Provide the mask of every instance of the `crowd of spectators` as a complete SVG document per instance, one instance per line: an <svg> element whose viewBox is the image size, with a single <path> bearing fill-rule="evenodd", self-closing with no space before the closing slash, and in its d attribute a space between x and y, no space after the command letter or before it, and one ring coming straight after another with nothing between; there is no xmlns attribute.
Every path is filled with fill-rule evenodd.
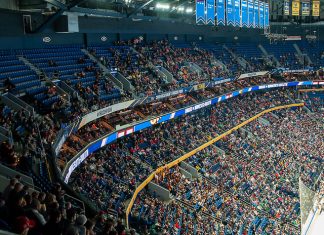
<svg viewBox="0 0 324 235"><path fill-rule="evenodd" d="M156 101L158 102L153 102L149 104L136 107L136 109L146 117L152 116L156 116L162 114L167 113L174 109L174 105L172 105L169 103L168 103L161 101Z"/></svg>
<svg viewBox="0 0 324 235"><path fill-rule="evenodd" d="M219 104L215 107L206 109L180 119L169 122L126 137L117 143L109 145L97 153L93 154L87 158L71 177L71 183L74 189L91 199L97 199L97 206L102 209L107 208L114 210L119 214L123 215L125 207L125 203L131 196L136 186L145 179L152 170L167 163L208 140L206 133L211 136L215 136L236 125L247 118L265 109L276 105L290 103L284 92L273 91L265 93L262 95L247 95L237 100ZM118 164L118 168L114 167Z"/></svg>
<svg viewBox="0 0 324 235"><path fill-rule="evenodd" d="M97 57L100 62L101 63L108 68L113 71L118 71L129 80L134 87L137 94L141 93L147 95L151 95L155 93L159 93L163 91L171 89L172 84L167 84L165 77L161 75L154 66L150 62L145 56L132 50L131 46L134 45L129 42L116 42L115 45L108 48L94 47L90 48L90 53L96 57Z"/></svg>
<svg viewBox="0 0 324 235"><path fill-rule="evenodd" d="M179 202L190 206L196 213L212 215L210 216L218 221L218 229L214 228L214 232L224 230L224 234L244 234L244 230L248 231L261 232L263 231L269 233L276 225L275 220L267 218L268 217L256 210L250 205L241 201L238 196L234 196L225 191L224 190L222 185L218 183L213 184L204 178L193 179L185 178L177 166L175 168L166 170L160 175L156 176L155 182L166 188L171 192L173 196L177 198Z"/></svg>
<svg viewBox="0 0 324 235"><path fill-rule="evenodd" d="M175 198L194 208L197 202L214 220L227 221L224 230L238 231L245 224L251 224L256 218L248 213L252 206L271 215L271 219L298 226L299 211L298 194L295 187L300 166L301 176L305 184L312 185L318 176L319 167L323 160L320 127L316 120L323 116L309 116L299 112L275 113L278 117L267 116L272 126L264 126L258 123L251 124L245 128L254 135L254 139L244 138L236 133L219 143L219 147L224 148L231 158L211 154L206 150L193 157L190 163L196 164L201 153L211 161L208 166L218 168L211 174L206 170L206 166L197 164L200 172L223 186L212 191L213 186L207 181L172 181L181 178L178 169L157 182L171 191ZM261 111L274 106L291 103L288 97L290 93L279 90L246 95L216 105L150 129L127 137L90 156L73 175L71 182L74 190L93 200L99 209L116 211L120 218L124 216L126 204L136 187L140 183L157 167L165 164ZM15 111L1 104L0 125L9 130L16 145L8 142L2 143L0 161L15 169L28 172L36 159L43 159L49 151L58 131L68 123L88 112L115 102L111 101L107 102L99 98L102 90L109 94L113 88L113 83L107 80L96 64L91 64L74 74L75 78L64 81L75 88L83 100L74 97L70 100L62 99L55 103L41 116ZM225 71L216 65L214 55L210 52L197 47L177 48L165 40L148 44L117 45L109 49L112 59L99 58L100 62L111 68L115 67L131 81L137 91L149 95L208 80L214 77L228 76ZM257 84L278 82L268 77L235 80L200 92L174 96L167 100L163 100L110 114L87 125L69 137L59 158L65 163L89 143L116 129L117 126L139 121L151 116L173 111L230 91ZM215 228L213 223L204 223L209 217L199 215L182 204L173 203L176 208L173 219L157 216L158 220L166 220L162 228L169 226L177 232L188 234L206 227L212 233ZM167 84L164 79L148 63L163 66L171 72L175 79L173 83ZM312 112L318 112L323 110L323 99L303 96ZM172 207L144 195L146 205L153 201L168 215ZM213 204L214 200L205 203L211 195L205 194L207 188L215 200L222 199L226 208L218 211ZM203 203L187 200L185 191L189 189L198 197L203 198ZM88 77L87 73L95 75L95 83L86 86L82 85L81 79ZM49 98L58 95L58 89L52 85L46 92ZM42 224L53 222L51 215L44 212ZM25 202L20 198L16 202L23 210L15 208L20 213L25 210ZM52 59L47 62L49 67L58 68L60 63ZM237 204L243 208L239 215L246 213L245 219L237 218ZM202 71L196 71L186 62L195 63L201 67ZM142 205L139 201L134 213L142 214ZM88 58L80 57L76 63L82 66ZM56 80L61 78L60 70L52 74ZM145 214L147 218L155 210L153 205ZM304 79L303 77L288 77L286 81ZM65 216L62 205L61 215L53 215L57 222L59 216ZM180 229L185 220L189 222L185 230ZM232 214L231 224L223 215ZM242 198L248 202L248 208L240 203ZM15 226L15 218L9 222L9 226ZM237 174L232 175L231 169L237 169ZM314 147L306 148L308 143L312 143ZM269 174L270 169L277 172L273 175ZM129 47L134 47L139 53L132 51ZM230 161L225 163L224 171L221 161ZM229 194L221 195L225 189ZM288 134L283 127L289 127ZM71 81L75 79L80 81L76 83ZM231 195L235 195L235 199L230 199ZM306 132L302 127L310 129ZM91 52L96 56L96 50ZM23 221L29 221L24 216ZM6 205L11 203L4 200ZM281 163L280 158L285 158ZM298 152L297 156L292 154Z"/></svg>
<svg viewBox="0 0 324 235"><path fill-rule="evenodd" d="M322 123L320 118L322 114L308 114L301 110L277 111L275 115L267 114L265 118L271 120L271 125L262 123L258 120L251 123L246 128L253 136L248 137L236 132L221 142L219 146L226 151L221 155L216 146L210 147L190 158L188 163L193 165L204 177L200 179L190 179L185 177L178 166L165 170L155 177L154 182L169 190L174 198L185 203L178 206L187 205L197 213L201 211L220 219L224 233L234 234L256 233L260 232L275 233L279 230L287 234L297 234L299 226L300 214L299 196L297 190L299 177L311 188L318 179L323 161L323 147L321 141L323 134L321 130ZM133 214L136 221L140 221L142 225L154 227L153 223L161 224L161 220L169 222L164 228L172 228L181 234L187 234L188 228L184 233L181 218L172 218L160 212L168 209L167 204L158 201L155 194L150 196L141 195L135 204ZM211 184L207 179L213 180ZM257 219L253 217L262 217ZM255 226L246 226L250 224Z"/></svg>
<svg viewBox="0 0 324 235"><path fill-rule="evenodd" d="M135 47L138 51L146 57L156 66L162 66L168 70L173 76L178 87L183 86L189 85L209 80L213 77L209 76L218 76L221 69L213 63L215 59L211 53L200 49L196 49L191 47L187 48L178 48L174 46L164 39L163 41L152 42L151 44L145 45L139 45ZM202 71L198 71L193 68L189 63L196 63L201 66ZM207 73L208 76L204 76L204 74L200 74L200 72Z"/></svg>
<svg viewBox="0 0 324 235"><path fill-rule="evenodd" d="M65 193L60 184L56 183L52 185L52 189L47 192L39 192L28 186L21 181L21 177L19 175L10 179L9 183L0 194L0 233L4 231L11 231L15 234L28 235L113 235L136 235L135 229L126 229L122 222L104 212L102 212L92 217L87 217L83 208L74 206L70 201L65 199Z"/></svg>
<svg viewBox="0 0 324 235"><path fill-rule="evenodd" d="M324 94L320 92L303 92L301 97L300 98L305 101L306 104L309 109L313 112L318 112L316 113L322 112L323 114L324 110Z"/></svg>
<svg viewBox="0 0 324 235"><path fill-rule="evenodd" d="M130 198L135 187L144 180L147 175L152 171L152 167L141 163L140 159L131 151L133 150L123 146L128 144L126 140L119 143L113 144L108 147L96 153L90 158L88 158L77 173L72 176L71 182L75 191L80 193L93 201L100 210L115 210L121 216L123 215L125 207L124 202Z"/></svg>
<svg viewBox="0 0 324 235"><path fill-rule="evenodd" d="M188 98L187 96L181 96L171 97L169 101L172 107L177 109L186 105L193 104L197 101L201 101L205 99L231 91L248 86L264 83L271 83L279 81L272 78L266 77L258 77L256 78L249 78L249 80L242 79L222 84L220 86L213 88L209 88L205 91L197 92L197 96L193 95L196 100ZM135 110L127 110L109 115L106 116L104 121L112 128L92 128L92 125L95 123L96 126L100 126L100 121L96 121L93 123L90 123L91 127L86 128L91 130L96 131L100 130L101 133L107 133L106 130L111 131L118 125L123 125L132 122L141 120L153 114L146 111L150 109L151 103L142 108L140 106L138 111L144 110L141 115ZM64 148L62 155L65 163L75 152L70 150L70 148ZM82 136L82 133L78 133L78 136L82 139L93 140L101 135L97 133L86 134L86 136ZM74 147L80 145L77 149L81 149L87 143L81 140L84 144L77 143L75 144L71 143L75 138L73 137L65 144L69 147ZM163 105L166 112L170 108ZM122 43L119 43L118 46L126 46ZM201 53L199 49L195 49L198 51L195 53ZM162 113L152 112L156 115ZM85 112L88 109L81 109ZM66 117L65 112L62 116ZM294 79L299 79L299 77L295 77ZM84 133L86 132L81 130L79 131ZM70 157L66 157L66 155L71 155ZM125 119L122 115L126 115ZM67 113L72 115L74 113ZM72 138L72 140L69 144L69 142ZM167 45L169 43L165 42ZM80 108L76 109L80 110Z"/></svg>
<svg viewBox="0 0 324 235"><path fill-rule="evenodd" d="M153 196L151 198L148 193L143 192L137 197L132 210L131 224L137 224L138 230L142 234L209 234L216 235L219 225L217 220L211 216L199 214L198 212L191 208L173 201L166 203Z"/></svg>
<svg viewBox="0 0 324 235"><path fill-rule="evenodd" d="M85 223L88 221L86 217L72 207L71 203L65 202L64 199L64 191L59 184L53 186L53 190L50 192L38 192L20 182L19 177L16 177L11 179L8 185L1 194L1 212L0 216L1 224L1 229L8 230L16 233L25 235L30 234L40 235L44 234L48 235L79 234L86 234L86 230Z"/></svg>
<svg viewBox="0 0 324 235"><path fill-rule="evenodd" d="M121 220L119 220L103 212L91 217L87 217L83 208L77 207L70 202L65 200L65 192L59 183L53 185L51 190L47 192L40 192L33 189L21 182L21 177L18 175L11 179L9 183L0 194L0 234L8 234L4 231L10 231L15 234L28 235L104 235L116 235L120 234L127 235L136 235L135 229L126 229Z"/></svg>
<svg viewBox="0 0 324 235"><path fill-rule="evenodd" d="M45 67L43 72L53 79L56 79L64 82L73 88L79 95L79 103L89 110L93 110L95 108L109 105L129 98L129 94L126 92L120 93L114 84L106 75L102 69L98 65L96 61L92 61L87 54L85 54L78 50L68 48L66 50L72 52L65 58L57 58L56 53L58 52L52 52L54 53L53 57L44 57L49 59L48 65L55 68L54 71ZM30 57L27 50L27 58L31 58ZM38 64L38 60L35 60L35 63ZM42 68L43 64L38 65ZM81 98L84 102L80 101ZM31 57L32 62L34 61Z"/></svg>
<svg viewBox="0 0 324 235"><path fill-rule="evenodd" d="M312 185L318 177L323 159L322 153L317 150L322 149L322 145L319 140L322 139L320 129L321 123L316 120L317 116L311 117L303 113L298 113L292 112L287 114L283 113L279 120L275 119L271 126L265 126L256 121L245 128L255 136L245 138L239 135L239 132L216 144L226 152L226 156L221 154L216 154L216 149L212 148L204 150L195 156L189 159L190 163L195 166L197 170L219 184L222 185L229 191L248 201L257 208L267 211L274 217L289 221L297 226L299 221L298 215L299 205L297 186L298 184L298 177L301 176L302 180L308 185ZM313 142L317 148L309 147L308 142ZM270 119L271 113L264 118ZM308 138L299 139L301 136L307 136Z"/></svg>
<svg viewBox="0 0 324 235"><path fill-rule="evenodd" d="M31 57L29 50L22 52L26 54L26 58L42 68L45 60L48 67L55 69L45 73L49 76L54 76L53 79L60 79L75 88L78 92L83 101L76 97L71 97L71 99L62 98L58 90L60 85L48 87L46 93L49 98L59 95L61 97L49 107L45 109L45 113L38 108L35 110L42 113L45 117L38 122L45 124L39 128L43 143L45 147L50 145L55 139L57 132L68 124L84 114L117 101L107 101L98 98L102 89L109 93L113 88L112 82L104 76L103 72L96 63L90 61L88 56L83 54L79 51L74 55L70 53L65 60L57 57L59 52L51 49L52 56ZM137 41L132 41L128 42L117 42L115 46L108 49L115 59L106 60L107 66L118 67L124 60L128 63L138 63L137 67L140 67L141 72L148 70L147 63L151 62L155 65L163 65L167 68L170 68L174 76L190 83L191 80L180 72L182 67L189 68L184 62L193 62L199 65L202 69L203 74L198 75L199 82L212 77L227 77L223 74L219 73L224 70L215 65L214 56L211 52L202 49L195 45L189 45L185 48L177 48L167 41L160 41L149 44L141 43ZM211 89L212 91L205 97L210 98L214 92L215 95L249 85L254 83L254 78L248 81L240 80L233 83L222 84L219 88ZM114 118L122 120L121 125L125 124L129 121L139 120L144 118L134 112L128 114L129 118L118 117L124 115L119 113ZM182 107L186 104L196 103L191 99L182 99L186 102L178 102L179 97L171 97L171 103L177 102L181 104L175 104L174 108ZM65 61L74 61L80 68L73 65L65 66ZM186 84L178 83L171 87L162 91L173 89ZM274 80L257 78L256 80L260 83L272 81ZM95 77L94 83L92 80L88 82L81 79L89 79ZM198 93L198 101L204 99ZM34 107L40 107L35 99ZM130 47L134 47L139 53L134 52ZM88 138L91 140L98 136L95 133L93 138ZM123 73L129 70L119 69ZM114 123L107 123L114 128ZM163 84L158 84L153 90ZM126 94L126 99L130 96ZM65 50L70 51L69 47ZM195 74L192 79L195 80ZM138 83L142 84L143 80ZM117 100L120 101L125 98Z"/></svg>
<svg viewBox="0 0 324 235"><path fill-rule="evenodd" d="M75 153L79 151L90 142L114 130L119 124L119 126L143 120L150 117L159 115L176 110L219 95L241 88L262 83L272 83L276 80L269 78L260 77L256 78L252 78L248 81L241 79L234 82L230 82L222 84L220 86L199 91L188 95L184 94L176 95L164 100L138 106L133 109L128 109L113 113L105 116L90 123L78 131L75 135L71 135L66 141L60 154L60 159L63 160L61 166L64 167L65 163L75 155Z"/></svg>
<svg viewBox="0 0 324 235"><path fill-rule="evenodd" d="M105 153L96 155L85 162L81 171L81 179L88 179L89 185L85 188L83 184L84 180L79 180L79 175L75 176L77 188L76 190L84 194L89 193L95 198L100 198L100 208L116 209L122 215L124 206L121 201L129 198L135 185L143 179L150 171L158 166L166 163L176 157L177 149L171 146L171 151L161 151L172 142L172 146L187 146L183 149L187 151L196 146L200 140L206 140L206 138L198 132L194 131L194 128L188 128L181 130L185 125L181 122L176 121L178 127L173 131L168 129L173 126L167 123L160 129L154 130L148 130L147 133L141 133L134 136L127 137L120 145L121 150L120 154L124 152L125 160L114 155L111 151L118 151L115 145L109 146ZM257 95L248 95L237 102L228 101L221 112L216 109L207 112L211 117L209 124L205 123L197 124L198 121L206 119L206 113L196 117L192 115L194 127L199 128L206 125L211 125L213 132L206 130L202 133L210 133L214 136L229 128L231 124L234 125L238 123L233 120L244 121L244 113L249 114L253 113L253 108L259 108L262 110L274 106L282 104L289 103L288 95L283 92L274 91L264 93L261 98ZM123 176L127 172L133 177L122 179L112 176ZM122 166L120 173L116 172L112 166L117 165ZM175 135L180 137L175 140L172 138L165 143L164 139ZM143 168L143 164L148 168L140 173L134 170ZM107 161L110 168L102 168L103 163ZM136 159L132 169L128 164L134 159ZM101 192L104 187L107 193L103 196ZM247 105L248 110L240 109L245 105ZM238 165L242 162L234 162L233 167ZM193 141L186 138L188 136L193 136ZM235 110L232 115L234 116L229 115L231 110ZM229 125L224 127L222 121ZM112 205L122 205L119 207L112 207ZM146 140L146 136L150 136L150 140ZM121 184L122 181L123 185L118 186L114 184ZM289 193L297 193L295 192L285 191ZM252 204L257 206L254 200ZM139 174L140 178L134 177ZM214 121L219 119L219 123ZM161 129L165 132L161 134ZM223 185L228 185L225 181ZM161 137L157 136L160 132ZM121 147L126 145L127 148ZM282 218L278 214L276 216ZM268 119L273 121L273 118Z"/></svg>
<svg viewBox="0 0 324 235"><path fill-rule="evenodd" d="M9 139L1 144L1 153L0 161L13 168L28 172L32 164L35 159L41 159L45 154L45 150L41 145L47 143L43 141L39 135L40 134L48 139L55 138L52 134L51 127L50 125L46 126L47 123L43 117L35 118L37 117L32 116L26 112L21 111L17 112L4 105L0 105L0 126L8 130L9 134ZM17 151L16 152L17 148L25 150L23 152ZM16 143L16 150L14 147L14 143ZM39 132L37 131L42 130Z"/></svg>

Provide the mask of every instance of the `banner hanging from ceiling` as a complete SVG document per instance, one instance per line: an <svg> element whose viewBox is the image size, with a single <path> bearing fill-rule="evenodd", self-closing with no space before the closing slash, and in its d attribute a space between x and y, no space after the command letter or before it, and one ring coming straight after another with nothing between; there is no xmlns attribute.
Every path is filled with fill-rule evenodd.
<svg viewBox="0 0 324 235"><path fill-rule="evenodd" d="M265 3L265 20L264 27L267 28L270 26L270 20L269 16L270 18L269 13L269 4L267 3Z"/></svg>
<svg viewBox="0 0 324 235"><path fill-rule="evenodd" d="M235 11L234 18L235 16L234 21L234 25L238 27L241 27L241 13L240 0L234 0L234 13Z"/></svg>
<svg viewBox="0 0 324 235"><path fill-rule="evenodd" d="M202 25L206 23L205 10L205 0L196 0L196 24Z"/></svg>
<svg viewBox="0 0 324 235"><path fill-rule="evenodd" d="M217 0L217 24L220 25L224 26L225 24L225 1L227 0Z"/></svg>
<svg viewBox="0 0 324 235"><path fill-rule="evenodd" d="M284 3L284 15L290 15L290 7L289 0L285 0Z"/></svg>
<svg viewBox="0 0 324 235"><path fill-rule="evenodd" d="M264 2L260 1L259 10L259 16L260 14L259 21L259 28L264 28Z"/></svg>
<svg viewBox="0 0 324 235"><path fill-rule="evenodd" d="M304 0L302 3L302 16L309 16L310 14L310 2L309 0L307 1Z"/></svg>
<svg viewBox="0 0 324 235"><path fill-rule="evenodd" d="M320 15L320 1L316 0L314 0L312 6L312 15L315 17L319 17Z"/></svg>
<svg viewBox="0 0 324 235"><path fill-rule="evenodd" d="M241 20L242 18L241 23L241 27L248 27L249 22L248 19L248 1L246 0L242 0L241 5L242 3L241 8L241 16L242 14Z"/></svg>
<svg viewBox="0 0 324 235"><path fill-rule="evenodd" d="M254 23L254 1L252 0L248 0L248 27L251 28L253 27Z"/></svg>
<svg viewBox="0 0 324 235"><path fill-rule="evenodd" d="M206 0L207 8L206 6L207 12L207 19L206 21L207 25L215 25L215 0Z"/></svg>
<svg viewBox="0 0 324 235"><path fill-rule="evenodd" d="M292 3L292 16L299 16L300 14L300 1L298 0L293 0Z"/></svg>
<svg viewBox="0 0 324 235"><path fill-rule="evenodd" d="M255 0L254 3L254 23L253 27L255 28L259 28L259 0Z"/></svg>
<svg viewBox="0 0 324 235"><path fill-rule="evenodd" d="M227 6L226 4L227 12L227 25L234 26L235 19L234 4L234 0L227 0Z"/></svg>

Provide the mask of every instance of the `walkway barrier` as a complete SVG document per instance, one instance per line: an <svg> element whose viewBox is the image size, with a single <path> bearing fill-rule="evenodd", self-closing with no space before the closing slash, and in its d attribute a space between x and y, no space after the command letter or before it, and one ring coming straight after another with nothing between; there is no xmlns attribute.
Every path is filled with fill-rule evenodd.
<svg viewBox="0 0 324 235"><path fill-rule="evenodd" d="M324 88L319 88L315 89L298 89L298 92L323 92L324 90Z"/></svg>
<svg viewBox="0 0 324 235"><path fill-rule="evenodd" d="M126 210L126 222L127 228L129 225L128 220L130 212L137 196L149 183L149 182L153 180L156 174L158 174L164 170L167 169L171 168L202 150L213 144L226 136L230 135L232 132L250 123L251 122L267 113L277 110L290 108L295 107L300 107L304 106L304 103L296 103L294 104L279 106L265 110L252 117L238 125L218 136L205 143L175 160L165 165L158 168L152 173L148 176L148 178L137 187L132 197Z"/></svg>

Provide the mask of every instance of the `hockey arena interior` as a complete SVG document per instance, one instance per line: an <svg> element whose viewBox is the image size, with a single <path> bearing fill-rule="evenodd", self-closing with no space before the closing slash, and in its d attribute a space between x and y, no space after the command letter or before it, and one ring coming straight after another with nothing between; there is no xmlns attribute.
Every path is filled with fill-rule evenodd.
<svg viewBox="0 0 324 235"><path fill-rule="evenodd" d="M324 235L324 1L318 0L0 0L0 235Z"/></svg>

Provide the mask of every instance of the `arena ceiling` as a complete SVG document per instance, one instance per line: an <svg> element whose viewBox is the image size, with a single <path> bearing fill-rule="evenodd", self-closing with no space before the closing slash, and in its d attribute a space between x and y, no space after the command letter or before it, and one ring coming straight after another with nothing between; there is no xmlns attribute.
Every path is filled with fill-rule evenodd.
<svg viewBox="0 0 324 235"><path fill-rule="evenodd" d="M119 18L130 18L136 20L154 20L158 19L169 20L179 20L186 23L195 23L195 0L17 0L0 0L0 8L10 8L14 10L25 11L32 11L40 13L45 16L39 24L38 31L40 31L53 22L63 14L69 12L73 12L85 16ZM303 17L283 16L283 0L268 0L270 3L270 20L272 24L281 23L288 23L301 24L305 23L310 24L318 24L320 20L324 21L324 4L321 4L321 19L317 17Z"/></svg>
<svg viewBox="0 0 324 235"><path fill-rule="evenodd" d="M90 12L92 9L96 14L98 10L115 12L127 17L135 15L140 16L152 16L176 18L183 17L190 18L194 18L195 12L195 0L17 0L19 9L35 9L44 10L48 12L55 12L63 8L73 9L75 11L79 10L81 12L85 11ZM283 4L284 0L262 0L270 2L270 13L272 21L289 21L291 17L283 16ZM324 4L321 4L321 14L324 19ZM309 19L303 17L306 21ZM8 2L12 1L4 0Z"/></svg>

